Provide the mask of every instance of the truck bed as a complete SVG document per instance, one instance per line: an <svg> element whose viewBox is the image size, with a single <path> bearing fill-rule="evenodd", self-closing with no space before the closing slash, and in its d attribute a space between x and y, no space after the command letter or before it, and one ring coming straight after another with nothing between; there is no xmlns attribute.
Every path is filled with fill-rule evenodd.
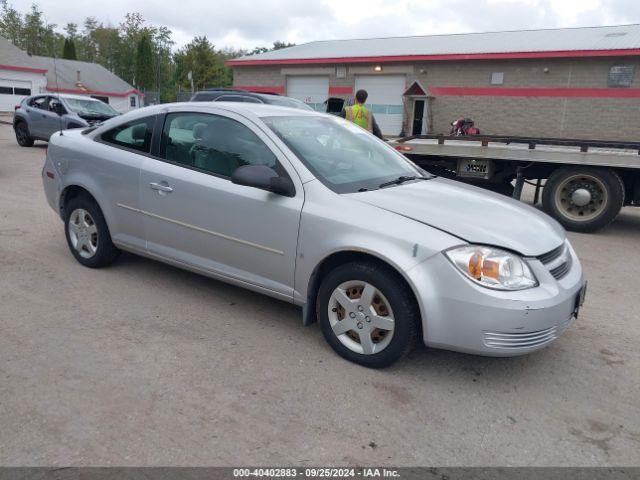
<svg viewBox="0 0 640 480"><path fill-rule="evenodd" d="M526 162L536 162L640 169L640 153L637 145L618 142L602 142L600 147L596 142L567 141L559 140L554 144L552 139L519 139L499 137L464 137L421 136L416 138L410 137L395 139L388 143L406 155L422 155L427 156L521 161Z"/></svg>

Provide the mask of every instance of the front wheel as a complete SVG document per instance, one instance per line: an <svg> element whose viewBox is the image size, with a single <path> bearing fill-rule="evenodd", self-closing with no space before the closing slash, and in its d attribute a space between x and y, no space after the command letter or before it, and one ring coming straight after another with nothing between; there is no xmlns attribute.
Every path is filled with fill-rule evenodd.
<svg viewBox="0 0 640 480"><path fill-rule="evenodd" d="M566 229L581 232L592 232L606 226L614 220L624 203L624 185L620 177L613 170L584 167L565 167L554 171L547 181L543 190L542 201L544 209L561 223Z"/></svg>
<svg viewBox="0 0 640 480"><path fill-rule="evenodd" d="M366 367L378 368L387 367L409 352L414 346L418 337L419 327L419 313L412 295L403 279L395 272L387 267L373 263L348 263L333 270L323 280L318 293L317 306L317 315L325 338L332 348L342 357Z"/></svg>

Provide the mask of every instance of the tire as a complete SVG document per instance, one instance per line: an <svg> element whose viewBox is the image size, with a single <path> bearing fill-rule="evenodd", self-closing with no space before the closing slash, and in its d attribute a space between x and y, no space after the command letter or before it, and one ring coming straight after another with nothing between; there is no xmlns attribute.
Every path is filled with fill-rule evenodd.
<svg viewBox="0 0 640 480"><path fill-rule="evenodd" d="M90 268L100 268L110 265L118 258L120 251L112 242L109 230L103 215L95 200L85 195L71 198L65 206L65 234L70 251L79 263Z"/></svg>
<svg viewBox="0 0 640 480"><path fill-rule="evenodd" d="M615 219L624 203L625 188L621 179L613 170L585 167L564 167L554 171L545 184L542 195L542 202L544 210L557 220L568 230L580 232L592 232L605 227Z"/></svg>
<svg viewBox="0 0 640 480"><path fill-rule="evenodd" d="M420 315L413 296L403 278L389 267L371 262L353 262L335 268L324 278L319 289L316 304L316 314L326 341L342 357L355 363L372 368L382 368L391 365L414 348L420 331ZM351 315L342 305L350 301L349 308ZM363 303L362 310L357 309L359 301ZM371 340L363 343L362 338ZM366 354L365 347L369 350Z"/></svg>
<svg viewBox="0 0 640 480"><path fill-rule="evenodd" d="M20 146L25 147L32 147L34 143L34 139L30 135L29 130L27 125L24 121L20 121L15 124L14 130L16 137L17 142Z"/></svg>

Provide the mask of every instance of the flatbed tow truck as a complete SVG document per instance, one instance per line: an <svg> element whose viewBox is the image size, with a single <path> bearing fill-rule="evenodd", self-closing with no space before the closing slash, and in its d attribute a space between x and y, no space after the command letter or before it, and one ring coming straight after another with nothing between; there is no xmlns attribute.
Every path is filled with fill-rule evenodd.
<svg viewBox="0 0 640 480"><path fill-rule="evenodd" d="M415 135L390 140L390 144L424 169L434 174L466 182L520 199L524 183L535 186L534 205L541 199L543 208L567 229L582 232L591 232L604 227L614 220L623 206L640 206L640 142L630 142L486 135L460 136L430 135Z"/></svg>

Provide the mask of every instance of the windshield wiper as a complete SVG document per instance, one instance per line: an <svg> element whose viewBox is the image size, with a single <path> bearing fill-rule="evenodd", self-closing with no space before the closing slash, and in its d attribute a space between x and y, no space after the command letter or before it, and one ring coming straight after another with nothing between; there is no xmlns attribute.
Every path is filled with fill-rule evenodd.
<svg viewBox="0 0 640 480"><path fill-rule="evenodd" d="M399 185L406 182L416 180L429 180L433 178L433 176L425 177L419 176L421 177L415 176L400 176L393 180L385 182L380 184L378 188L382 188L394 185Z"/></svg>

